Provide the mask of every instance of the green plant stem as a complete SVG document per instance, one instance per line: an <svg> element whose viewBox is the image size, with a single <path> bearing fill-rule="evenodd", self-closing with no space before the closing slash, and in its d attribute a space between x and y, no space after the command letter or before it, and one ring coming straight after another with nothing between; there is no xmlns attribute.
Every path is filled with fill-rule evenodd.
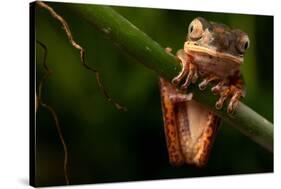
<svg viewBox="0 0 281 189"><path fill-rule="evenodd" d="M137 59L142 64L155 72L160 77L162 77L169 81L179 73L181 67L179 63L173 55L166 53L162 47L143 32L114 10L107 6L94 5L76 4L65 4L68 9L73 11L82 19L86 20L91 24L92 24L112 40L114 44L121 48ZM200 91L197 86L192 84L188 90L194 93L194 98L206 107L210 109L222 118L258 144L270 151L273 151L273 124L244 104L241 101L233 115L227 114L225 106L221 111L216 110L214 105L218 98L218 96L214 96L211 92L209 86L205 91Z"/></svg>

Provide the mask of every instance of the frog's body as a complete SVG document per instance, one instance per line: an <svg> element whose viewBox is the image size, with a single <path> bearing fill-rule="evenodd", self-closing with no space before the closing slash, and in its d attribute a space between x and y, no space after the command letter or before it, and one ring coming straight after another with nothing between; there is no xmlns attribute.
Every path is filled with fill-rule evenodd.
<svg viewBox="0 0 281 189"><path fill-rule="evenodd" d="M245 50L249 47L249 40L247 35L243 32L239 30L232 30L228 27L224 25L208 21L202 18L196 18L190 23L187 39L184 45L184 49L178 51L177 56L182 65L182 70L177 77L172 80L173 85L177 85L183 82L181 89L186 90L191 82L195 83L199 76L204 79L199 85L200 90L204 90L209 83L219 82L212 88L212 92L221 96L216 104L216 108L221 109L226 99L230 96L230 101L227 109L230 114L237 105L240 97L244 95L242 78L240 72L240 66L243 62L244 54ZM216 115L192 99L192 94L186 94L168 82L161 78L160 83L162 106L165 132L169 155L170 162L174 165L180 165L185 162L189 164L194 164L200 167L206 164L210 150L218 128L220 120ZM165 49L170 53L171 49Z"/></svg>

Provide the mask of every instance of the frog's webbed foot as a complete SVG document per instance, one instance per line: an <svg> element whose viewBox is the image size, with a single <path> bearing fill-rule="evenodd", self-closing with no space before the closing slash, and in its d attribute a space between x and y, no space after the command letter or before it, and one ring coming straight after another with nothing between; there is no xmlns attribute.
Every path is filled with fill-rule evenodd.
<svg viewBox="0 0 281 189"><path fill-rule="evenodd" d="M177 85L183 80L185 79L185 81L183 85L182 84L181 89L186 90L190 83L194 83L197 81L198 77L197 67L192 63L190 57L183 51L185 50L179 50L177 53L177 57L180 61L182 66L182 69L180 73L172 80L172 84ZM171 49L167 49L166 47L166 51Z"/></svg>

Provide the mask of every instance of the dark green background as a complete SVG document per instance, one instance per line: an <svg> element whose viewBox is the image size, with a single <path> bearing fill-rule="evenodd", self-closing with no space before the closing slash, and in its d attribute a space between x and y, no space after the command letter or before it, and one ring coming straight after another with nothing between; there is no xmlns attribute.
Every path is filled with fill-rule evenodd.
<svg viewBox="0 0 281 189"><path fill-rule="evenodd" d="M56 110L68 148L70 184L109 182L169 178L224 175L269 172L273 172L273 155L227 124L222 124L213 148L208 165L204 168L198 169L190 166L174 167L169 165L162 120L158 82L157 76L151 71L145 68L124 52L119 49L92 26L65 9L63 3L49 3L54 9L66 19L69 24L75 40L86 49L86 60L89 65L99 70L105 87L113 98L128 108L128 112L121 112L115 109L113 105L109 104L98 89L94 74L87 70L81 65L78 51L71 46L59 22L49 15L47 11L40 8L36 10L36 39L44 43L48 48L47 62L53 73L44 86L42 98ZM164 47L169 46L175 51L183 47L189 23L196 17L200 16L213 21L220 22L247 32L251 41L251 45L246 55L242 70L246 82L247 94L244 102L267 119L273 122L273 17L248 15L169 10L123 7L112 7L139 28ZM47 110L40 107L36 115L36 176L35 181L37 185L64 185L63 164L63 149L58 136L53 119ZM36 49L36 76L37 86L44 73L42 65L43 57L43 49L37 44Z"/></svg>

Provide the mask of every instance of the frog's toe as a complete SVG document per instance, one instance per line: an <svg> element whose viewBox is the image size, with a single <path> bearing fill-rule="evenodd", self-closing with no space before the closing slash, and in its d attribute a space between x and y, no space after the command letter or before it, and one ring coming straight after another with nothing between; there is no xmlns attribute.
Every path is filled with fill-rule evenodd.
<svg viewBox="0 0 281 189"><path fill-rule="evenodd" d="M187 69L185 64L182 64L182 69L180 73L174 78L173 78L171 82L172 82L172 84L177 86L183 79L187 77L188 69Z"/></svg>
<svg viewBox="0 0 281 189"><path fill-rule="evenodd" d="M193 76L193 72L191 70L188 74L188 75L184 83L181 87L182 90L186 90L191 83L192 81Z"/></svg>
<svg viewBox="0 0 281 189"><path fill-rule="evenodd" d="M204 79L203 80L201 83L200 82L198 86L200 90L205 90L208 84L213 81L218 80L220 79L216 76L213 76L211 75L206 78Z"/></svg>
<svg viewBox="0 0 281 189"><path fill-rule="evenodd" d="M216 95L217 94L221 93L225 87L224 85L226 81L224 80L223 80L218 83L218 84L211 88L212 93Z"/></svg>
<svg viewBox="0 0 281 189"><path fill-rule="evenodd" d="M198 86L200 90L205 90L208 84L209 84L209 80L207 79L205 79L201 82L200 82Z"/></svg>
<svg viewBox="0 0 281 189"><path fill-rule="evenodd" d="M177 86L186 76L187 74L187 70L184 68L182 68L181 72L178 74L180 75L178 75L174 78L173 78L171 82L172 82L172 84Z"/></svg>
<svg viewBox="0 0 281 189"><path fill-rule="evenodd" d="M206 79L205 79L201 82L200 82L198 86L200 90L205 90L207 86L209 83L209 81L207 77Z"/></svg>
<svg viewBox="0 0 281 189"><path fill-rule="evenodd" d="M234 94L230 100L230 101L227 108L227 112L230 114L232 114L238 105L239 103L239 99L241 98L242 94L243 93L239 90L237 91L235 91Z"/></svg>
<svg viewBox="0 0 281 189"><path fill-rule="evenodd" d="M207 84L205 80L203 80L198 86L200 90L205 90L207 86Z"/></svg>
<svg viewBox="0 0 281 189"><path fill-rule="evenodd" d="M220 97L218 101L216 103L216 109L218 109L218 110L222 108L225 101L231 94L231 92L230 88L228 88L224 89L220 94Z"/></svg>
<svg viewBox="0 0 281 189"><path fill-rule="evenodd" d="M165 52L170 53L172 52L172 48L168 47L166 47L165 50Z"/></svg>
<svg viewBox="0 0 281 189"><path fill-rule="evenodd" d="M237 107L239 100L234 100L236 101L231 101L228 106L227 108L227 112L228 114L232 114L233 113L235 108Z"/></svg>
<svg viewBox="0 0 281 189"><path fill-rule="evenodd" d="M199 76L198 73L196 65L195 65L191 63L188 65L188 69L186 69L188 72L187 77L184 84L181 87L181 89L187 89L190 84L192 83L196 83L197 80Z"/></svg>
<svg viewBox="0 0 281 189"><path fill-rule="evenodd" d="M217 94L221 91L221 87L217 85L213 87L212 86L211 90L213 94Z"/></svg>
<svg viewBox="0 0 281 189"><path fill-rule="evenodd" d="M171 83L172 81L172 84L177 86L180 82L180 78L176 77L177 78L172 79Z"/></svg>

